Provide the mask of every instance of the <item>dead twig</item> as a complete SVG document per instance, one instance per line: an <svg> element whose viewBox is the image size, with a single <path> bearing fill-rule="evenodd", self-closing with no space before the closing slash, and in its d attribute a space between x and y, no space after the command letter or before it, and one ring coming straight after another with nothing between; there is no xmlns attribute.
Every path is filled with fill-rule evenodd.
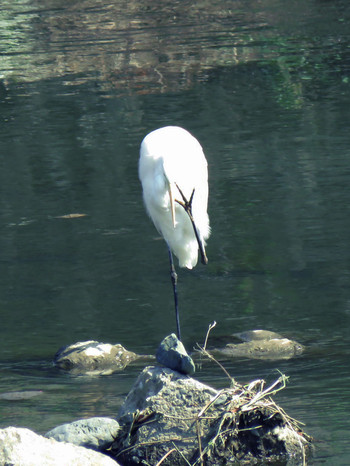
<svg viewBox="0 0 350 466"><path fill-rule="evenodd" d="M209 324L208 330L206 335L203 347L204 352L206 349L207 343L209 336L210 333L213 328L215 328L216 324L216 320L215 322L214 320L212 324Z"/></svg>
<svg viewBox="0 0 350 466"><path fill-rule="evenodd" d="M203 354L208 358L217 364L223 371L230 380L232 387L235 383L233 376L232 378L231 376L221 363L214 358L207 350L203 348L197 343L198 348L200 348L196 351L198 351L202 354Z"/></svg>
<svg viewBox="0 0 350 466"><path fill-rule="evenodd" d="M276 394L279 391L285 388L288 377L287 378L284 374L280 374L282 375L270 386L264 390L257 392L255 396L252 397L250 401L243 406L241 408L242 411L246 411L250 409L252 405L257 403L260 400L266 397L267 396ZM251 385L251 383L248 388L248 390ZM277 387L279 388L274 388Z"/></svg>
<svg viewBox="0 0 350 466"><path fill-rule="evenodd" d="M161 461L157 462L156 466L160 466L163 462L169 455L175 451L176 451L176 448L174 448L170 450L159 460Z"/></svg>

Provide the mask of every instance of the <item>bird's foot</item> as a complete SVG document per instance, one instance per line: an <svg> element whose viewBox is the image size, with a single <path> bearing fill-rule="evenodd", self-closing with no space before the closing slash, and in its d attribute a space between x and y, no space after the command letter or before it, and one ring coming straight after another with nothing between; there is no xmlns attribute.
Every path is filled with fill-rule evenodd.
<svg viewBox="0 0 350 466"><path fill-rule="evenodd" d="M205 266L208 262L204 246L204 243L199 234L192 214L192 203L195 190L194 188L192 192L189 201L186 198L182 191L176 183L176 186L183 200L183 201L176 200L177 203L182 206L188 215L192 224L195 236L197 240L201 257L201 261Z"/></svg>
<svg viewBox="0 0 350 466"><path fill-rule="evenodd" d="M176 199L175 201L184 208L184 209L189 216L191 220L192 221L193 221L192 210L192 202L195 190L194 188L188 201L187 199L178 185L176 183L176 186L182 198L182 201L180 201Z"/></svg>

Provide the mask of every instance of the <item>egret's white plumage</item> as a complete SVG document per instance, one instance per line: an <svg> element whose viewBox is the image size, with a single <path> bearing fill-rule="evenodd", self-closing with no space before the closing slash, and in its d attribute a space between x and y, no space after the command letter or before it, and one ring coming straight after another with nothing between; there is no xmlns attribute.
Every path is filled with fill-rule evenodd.
<svg viewBox="0 0 350 466"><path fill-rule="evenodd" d="M161 233L171 250L179 260L179 266L191 269L197 264L199 246L200 242L204 251L205 241L210 235L209 219L207 213L208 191L208 177L207 162L200 144L190 133L182 128L174 126L169 126L150 132L141 143L139 166L139 176L142 184L144 202L147 210L157 229ZM191 205L193 221L198 233L198 241L195 235L194 227L186 210L178 203L184 201L179 189L188 202L193 194Z"/></svg>
<svg viewBox="0 0 350 466"><path fill-rule="evenodd" d="M208 191L208 179L207 162L200 144L189 132L180 127L170 126L151 131L141 142L139 166L139 176L142 184L144 202L147 210L156 227L167 243L169 252L171 278L173 287L178 340L181 340L180 323L178 307L177 286L177 276L174 265L172 252L178 257L180 266L192 269L197 263L199 250L201 255L202 262L206 265L205 241L210 235L209 219L207 213Z"/></svg>

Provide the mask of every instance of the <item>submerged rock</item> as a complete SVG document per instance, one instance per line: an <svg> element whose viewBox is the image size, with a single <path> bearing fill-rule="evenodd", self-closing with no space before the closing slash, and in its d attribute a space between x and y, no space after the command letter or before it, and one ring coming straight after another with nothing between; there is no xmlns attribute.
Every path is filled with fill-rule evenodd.
<svg viewBox="0 0 350 466"><path fill-rule="evenodd" d="M93 375L107 375L117 371L123 370L129 363L137 359L139 356L132 352L126 350L122 345L118 344L113 345L108 343L102 343L91 340L90 341L80 342L60 348L54 358L54 364L59 368L76 373L81 373Z"/></svg>
<svg viewBox="0 0 350 466"><path fill-rule="evenodd" d="M58 426L46 433L44 437L53 438L58 441L62 442L62 441L71 443L75 445L81 446L99 451L103 451L110 447L112 443L117 436L119 429L119 425L117 421L113 419L104 417L94 417L92 418L79 420Z"/></svg>
<svg viewBox="0 0 350 466"><path fill-rule="evenodd" d="M8 427L4 429L0 429L0 465L32 466L118 466L115 460L101 453L82 447L67 443L45 438L25 428Z"/></svg>
<svg viewBox="0 0 350 466"><path fill-rule="evenodd" d="M289 359L298 355L302 354L303 350L302 346L296 342L286 339L275 339L271 340L263 340L256 342L255 341L238 344L228 344L223 348L211 352L215 354L221 354L230 357L246 357L256 359L268 359L272 360Z"/></svg>
<svg viewBox="0 0 350 466"><path fill-rule="evenodd" d="M284 337L279 334L275 332L270 331L266 330L259 329L255 330L250 330L236 333L232 335L234 337L243 342L256 341L263 340L267 341L273 339L283 339Z"/></svg>
<svg viewBox="0 0 350 466"><path fill-rule="evenodd" d="M298 356L304 352L304 348L303 345L295 341L285 338L277 333L264 330L253 330L239 333L231 335L235 342L233 343L228 343L222 348L215 348L209 352L215 356L236 357L245 357L255 359L267 359L271 360L288 359Z"/></svg>
<svg viewBox="0 0 350 466"><path fill-rule="evenodd" d="M187 353L185 348L181 341L177 338L175 334L171 334L163 339L157 351L156 356L157 361L164 366L179 372L183 374L193 375L195 372L195 365L192 359Z"/></svg>
<svg viewBox="0 0 350 466"><path fill-rule="evenodd" d="M167 368L146 367L140 375L121 408L118 418L121 428L118 438L112 445L111 452L117 460L124 464L132 465L141 464L156 464L161 461L162 466L184 466L190 464L204 464L208 466L232 464L236 462L240 464L256 464L263 461L284 461L296 457L299 464L310 444L309 438L302 432L297 423L289 417L271 400L270 395L284 379L278 380L270 389L264 389L264 381L258 380L245 387L236 383L229 389L218 391L192 378L182 375Z"/></svg>
<svg viewBox="0 0 350 466"><path fill-rule="evenodd" d="M41 390L22 390L24 391L20 391L8 392L0 393L0 399L1 399L9 401L16 401L30 399L37 396L42 395L44 392Z"/></svg>

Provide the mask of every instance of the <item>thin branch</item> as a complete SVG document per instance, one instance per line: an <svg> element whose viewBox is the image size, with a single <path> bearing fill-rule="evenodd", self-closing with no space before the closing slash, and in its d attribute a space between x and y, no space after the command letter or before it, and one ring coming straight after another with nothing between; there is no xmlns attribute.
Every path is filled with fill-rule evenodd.
<svg viewBox="0 0 350 466"><path fill-rule="evenodd" d="M208 351L203 348L197 343L200 353L201 352L211 360L215 362L223 371L230 380L232 385L234 384L234 377L233 379L221 363L216 360Z"/></svg>
<svg viewBox="0 0 350 466"><path fill-rule="evenodd" d="M175 451L176 451L176 448L174 448L172 449L165 454L156 465L156 466L160 466L163 462L169 455Z"/></svg>
<svg viewBox="0 0 350 466"><path fill-rule="evenodd" d="M203 350L206 351L207 343L209 335L212 329L215 328L216 324L216 321L213 321L213 323L209 324L207 333L205 339L203 347Z"/></svg>

